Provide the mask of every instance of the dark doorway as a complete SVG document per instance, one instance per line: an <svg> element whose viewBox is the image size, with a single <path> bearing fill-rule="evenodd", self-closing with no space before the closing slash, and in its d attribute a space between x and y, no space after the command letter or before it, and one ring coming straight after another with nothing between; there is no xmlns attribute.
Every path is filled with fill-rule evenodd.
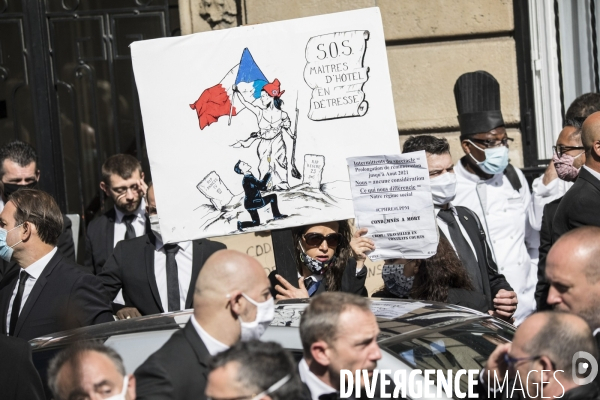
<svg viewBox="0 0 600 400"><path fill-rule="evenodd" d="M40 187L54 196L64 212L80 214L88 221L103 208L104 199L99 190L100 166L107 157L120 152L134 155L143 162L145 172L149 170L138 98L132 68L129 46L132 41L180 35L178 0L0 0L0 145L15 139L23 140L36 148L42 173Z"/></svg>

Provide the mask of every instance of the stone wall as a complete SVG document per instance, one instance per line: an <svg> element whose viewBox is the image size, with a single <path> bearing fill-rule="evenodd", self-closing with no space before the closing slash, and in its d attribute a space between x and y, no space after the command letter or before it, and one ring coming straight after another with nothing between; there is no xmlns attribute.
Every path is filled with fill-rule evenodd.
<svg viewBox="0 0 600 400"><path fill-rule="evenodd" d="M453 159L458 160L462 155L458 135L458 125L452 87L462 73L483 69L493 74L500 82L503 117L509 128L509 135L515 139L511 147L511 162L518 167L523 167L521 136L518 126L520 119L515 43L512 34L514 28L512 0L244 0L179 0L182 34L186 34L247 24L256 24L376 6L380 7L384 25L400 143L409 135L425 133L442 135L450 140ZM271 245L269 237L249 234L223 239L229 247L256 253L257 246ZM370 291L382 286L380 264L369 264L368 287ZM272 250L257 257L267 270L274 266Z"/></svg>

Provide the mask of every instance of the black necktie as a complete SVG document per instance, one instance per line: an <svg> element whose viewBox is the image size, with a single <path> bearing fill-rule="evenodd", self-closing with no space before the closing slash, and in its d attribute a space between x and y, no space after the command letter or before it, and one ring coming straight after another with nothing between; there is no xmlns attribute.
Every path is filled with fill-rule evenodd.
<svg viewBox="0 0 600 400"><path fill-rule="evenodd" d="M438 216L440 219L447 223L450 238L463 265L469 274L475 290L483 293L482 278L480 268L472 249L463 235L451 209L447 209L445 210L440 210Z"/></svg>
<svg viewBox="0 0 600 400"><path fill-rule="evenodd" d="M136 215L127 215L123 216L123 222L124 222L126 226L126 232L124 238L125 240L130 239L136 238L136 233L132 223L136 219Z"/></svg>
<svg viewBox="0 0 600 400"><path fill-rule="evenodd" d="M319 396L319 400L339 400L340 398L340 393L338 392L331 392L333 393L324 394Z"/></svg>
<svg viewBox="0 0 600 400"><path fill-rule="evenodd" d="M168 311L177 311L181 309L180 304L180 296L177 263L175 257L179 249L178 244L168 244L164 246L166 254L166 268L167 282L168 304Z"/></svg>
<svg viewBox="0 0 600 400"><path fill-rule="evenodd" d="M19 315L20 310L21 306L22 297L24 292L26 282L30 275L24 270L20 274L19 279L19 283L17 293L13 303L10 321L9 328L9 335L14 337L14 333Z"/></svg>

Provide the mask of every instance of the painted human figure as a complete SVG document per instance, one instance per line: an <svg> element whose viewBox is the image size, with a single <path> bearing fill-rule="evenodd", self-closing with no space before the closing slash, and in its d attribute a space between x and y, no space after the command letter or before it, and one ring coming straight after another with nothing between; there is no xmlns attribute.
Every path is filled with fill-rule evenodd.
<svg viewBox="0 0 600 400"><path fill-rule="evenodd" d="M276 79L271 83L265 84L261 91L259 104L255 105L246 101L235 86L236 101L239 101L257 117L259 131L252 133L249 139L236 143L243 147L249 147L255 140L259 140L257 151L259 162L258 170L262 178L271 171L273 190L289 190L288 177L288 165L286 153L287 148L282 136L284 129L293 141L296 135L290 130L291 122L287 113L281 109L283 102L280 97L286 91L280 91L280 81Z"/></svg>
<svg viewBox="0 0 600 400"><path fill-rule="evenodd" d="M235 164L234 171L237 173L243 175L242 184L245 194L244 203L244 207L250 214L252 221L237 221L237 229L242 232L244 228L253 227L260 225L260 218L257 210L271 204L271 209L275 220L288 217L280 213L278 206L277 194L270 194L263 197L260 192L267 190L267 185L271 177L271 173L267 172L261 180L255 178L251 171L251 166L240 160Z"/></svg>

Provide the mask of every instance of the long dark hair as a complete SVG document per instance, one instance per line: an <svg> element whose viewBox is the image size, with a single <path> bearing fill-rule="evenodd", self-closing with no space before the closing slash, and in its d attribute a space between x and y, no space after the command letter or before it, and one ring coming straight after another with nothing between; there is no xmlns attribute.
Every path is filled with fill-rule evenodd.
<svg viewBox="0 0 600 400"><path fill-rule="evenodd" d="M337 291L341 290L341 283L343 274L349 259L352 255L352 250L350 246L350 242L352 237L352 231L349 222L346 220L335 221L338 223L338 231L342 236L342 240L335 250L336 260L328 266L324 274L324 282L328 291ZM293 231L293 237L295 244L295 249L297 264L297 271L302 274L302 267L303 263L300 257L302 250L301 246L302 236L308 229L319 224L314 224L295 228Z"/></svg>
<svg viewBox="0 0 600 400"><path fill-rule="evenodd" d="M448 297L448 290L451 288L473 290L473 285L468 274L448 240L444 237L440 237L436 255L427 259L419 260L419 268L414 280L413 287L410 293L411 298L432 301L446 302Z"/></svg>
<svg viewBox="0 0 600 400"><path fill-rule="evenodd" d="M284 103L279 96L274 96L276 97L272 97L272 100L275 108L279 110L281 110L281 108ZM263 91L268 94L263 88L262 91Z"/></svg>

